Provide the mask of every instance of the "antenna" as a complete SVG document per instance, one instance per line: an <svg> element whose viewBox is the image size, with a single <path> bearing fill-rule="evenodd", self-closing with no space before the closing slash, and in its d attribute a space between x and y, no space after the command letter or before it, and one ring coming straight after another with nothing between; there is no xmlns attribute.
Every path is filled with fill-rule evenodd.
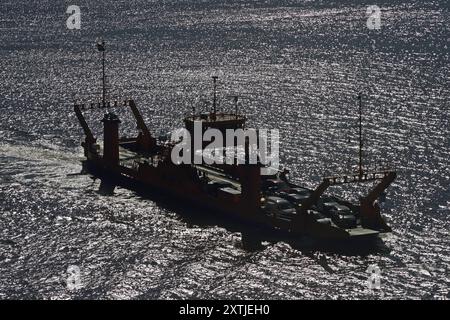
<svg viewBox="0 0 450 320"><path fill-rule="evenodd" d="M217 83L218 76L212 76L213 82L213 113L215 116L216 112L216 104L217 98L216 94L217 88Z"/></svg>
<svg viewBox="0 0 450 320"><path fill-rule="evenodd" d="M363 174L363 167L362 163L363 151L362 129L362 92L359 92L358 96L359 104L359 177L361 178Z"/></svg>
<svg viewBox="0 0 450 320"><path fill-rule="evenodd" d="M102 51L102 104L104 108L106 105L106 88L105 81L106 83L105 68L105 43L103 39L99 39L98 41L97 39L97 48L101 53Z"/></svg>
<svg viewBox="0 0 450 320"><path fill-rule="evenodd" d="M234 96L235 110L235 116L237 120L238 118L238 102L239 96L235 95L237 96Z"/></svg>
<svg viewBox="0 0 450 320"><path fill-rule="evenodd" d="M235 108L235 112L237 115L238 111L238 102L239 96L235 95L237 96L232 97L234 98Z"/></svg>
<svg viewBox="0 0 450 320"><path fill-rule="evenodd" d="M245 99L249 99L250 94L246 93L234 93L231 95L227 95L226 98L232 98L234 102L235 112L235 116L237 120L238 118L238 109L239 103L238 105L239 100Z"/></svg>

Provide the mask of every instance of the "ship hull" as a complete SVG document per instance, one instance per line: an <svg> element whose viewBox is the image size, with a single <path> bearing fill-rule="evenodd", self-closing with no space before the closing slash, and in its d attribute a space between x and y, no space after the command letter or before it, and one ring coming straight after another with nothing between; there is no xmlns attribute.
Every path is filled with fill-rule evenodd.
<svg viewBox="0 0 450 320"><path fill-rule="evenodd" d="M121 166L111 167L105 166L101 159L83 161L83 167L84 171L102 180L101 189L112 191L115 186L120 186L140 193L150 198L157 199L167 203L173 203L175 198L179 204L189 205L190 211L196 210L205 213L208 217L223 218L234 227L238 224L244 240L251 243L259 243L264 240L284 240L297 245L311 244L322 247L353 245L357 243L361 245L371 244L378 239L380 232L360 227L347 230L317 223L313 220L304 220L297 226L293 228L292 225L281 223L262 214L250 214L238 204L229 203L210 195L202 190L195 181L187 179L178 179L174 181L163 181L162 177L170 175L180 177L189 176L192 169L188 167L175 169L176 165L168 169L159 168L152 170L141 169L140 173Z"/></svg>

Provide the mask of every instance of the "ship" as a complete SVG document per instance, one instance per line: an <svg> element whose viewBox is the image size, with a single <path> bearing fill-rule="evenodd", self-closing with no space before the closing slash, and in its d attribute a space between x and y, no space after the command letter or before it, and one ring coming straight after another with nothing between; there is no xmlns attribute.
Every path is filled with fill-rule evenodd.
<svg viewBox="0 0 450 320"><path fill-rule="evenodd" d="M205 208L208 214L231 218L260 230L268 231L294 238L309 238L327 242L341 241L364 241L392 231L381 214L379 199L385 196L386 190L396 177L395 170L384 170L368 171L363 167L362 152L362 118L361 93L359 97L359 170L353 173L323 177L317 187L311 188L292 182L286 169L268 167L260 162L207 163L174 163L171 155L177 141L156 139L146 124L134 100L110 101L106 98L105 77L105 52L104 41L97 45L102 54L103 84L102 99L95 103L74 102L74 111L84 133L84 139L81 144L84 151L83 170L101 181L101 186L113 189L118 185L133 189L138 187L142 189L163 194L185 206ZM247 116L239 113L237 105L233 112L217 111L217 77L213 77L213 108L207 112L193 110L183 120L185 129L195 137L195 123L201 123L202 130L215 129L223 133L228 129L246 131ZM360 197L358 203L327 193L328 187L364 183L373 183L367 195ZM130 109L139 133L133 137L119 136L120 119L115 109ZM103 109L103 140L98 142L87 122L84 114L94 109ZM251 152L246 142L243 147L245 160ZM192 144L193 155L205 148L203 143L197 151Z"/></svg>

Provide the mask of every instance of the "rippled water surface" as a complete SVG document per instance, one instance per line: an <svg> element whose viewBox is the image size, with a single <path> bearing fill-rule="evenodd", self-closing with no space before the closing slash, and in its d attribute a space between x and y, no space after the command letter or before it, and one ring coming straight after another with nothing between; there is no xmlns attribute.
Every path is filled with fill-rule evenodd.
<svg viewBox="0 0 450 320"><path fill-rule="evenodd" d="M1 0L0 9L0 298L92 298L96 299L251 298L287 299L312 298L449 298L449 217L450 211L449 86L449 9L447 1L259 1L186 0L182 1L78 1L82 15L81 30L66 29L68 1ZM94 44L97 37L105 37L108 46L107 61L111 97L134 97L152 131L160 134L180 126L182 116L211 95L211 74L220 75L221 108L233 108L226 96L239 92L244 98L240 109L248 115L250 126L280 129L281 139L281 160L291 170L292 180L314 187L325 174L355 170L357 151L357 91L365 90L365 165L373 168L388 165L399 170L398 178L390 188L382 209L394 231L383 238L387 250L360 255L302 250L283 242L267 242L262 250L248 251L240 247L241 232L220 223L189 219L178 209L118 187L113 198L97 194L99 183L80 173L82 132L70 107L74 100L98 99L101 68ZM382 8L381 31L366 28L366 8L374 3ZM83 277L81 290L68 291L66 281L68 265L79 265ZM381 290L368 291L366 270L371 264L381 267ZM99 112L87 118L100 134ZM134 130L130 116L122 115L124 131ZM363 190L345 189L340 192L353 199Z"/></svg>

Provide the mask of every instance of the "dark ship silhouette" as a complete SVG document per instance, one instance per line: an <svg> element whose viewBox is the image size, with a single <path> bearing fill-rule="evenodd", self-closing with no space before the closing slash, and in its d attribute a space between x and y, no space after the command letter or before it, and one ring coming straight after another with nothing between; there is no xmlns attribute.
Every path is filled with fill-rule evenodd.
<svg viewBox="0 0 450 320"><path fill-rule="evenodd" d="M103 88L102 101L95 104L74 104L74 110L86 137L82 143L86 159L82 161L84 170L101 179L103 184L110 186L123 185L131 188L138 186L166 194L172 198L209 209L208 212L236 218L243 223L293 237L302 237L306 236L325 241L344 240L362 240L371 239L391 230L382 217L377 201L396 177L396 172L389 170L365 172L362 165L361 108L361 95L359 96L360 110L360 133L359 171L353 174L327 177L313 190L290 182L283 170L268 170L260 163L226 164L175 164L170 157L175 142L159 143L147 127L134 101L106 101L104 62L104 42L98 44L99 49L103 54ZM216 77L214 77L214 87L213 110L207 113L194 113L184 119L185 128L194 136L194 121L200 121L204 129L213 128L223 132L228 129L245 129L246 117L239 114L237 109L232 113L216 112ZM377 182L374 188L356 204L338 197L324 194L329 186L364 183L372 181ZM139 134L135 137L119 137L120 118L110 110L114 108L130 108L135 119ZM102 120L104 128L102 145L98 144L82 113L97 108L108 110ZM248 143L244 147L246 158L249 152Z"/></svg>

